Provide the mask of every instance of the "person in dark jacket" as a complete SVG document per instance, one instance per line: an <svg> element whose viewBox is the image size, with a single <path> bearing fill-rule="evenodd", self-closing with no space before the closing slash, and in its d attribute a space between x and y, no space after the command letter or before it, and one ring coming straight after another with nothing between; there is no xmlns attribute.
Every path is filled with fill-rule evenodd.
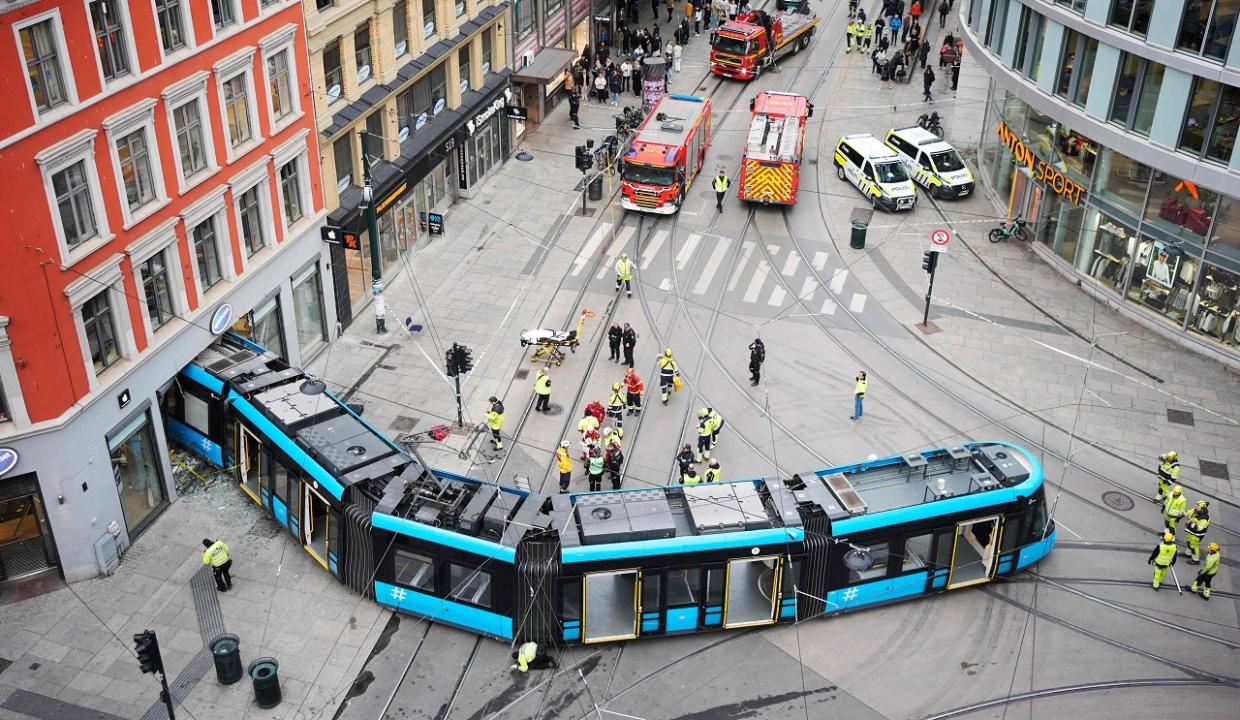
<svg viewBox="0 0 1240 720"><path fill-rule="evenodd" d="M757 338L749 345L750 355L749 368L751 375L751 385L755 386L759 384L760 378L761 366L765 359L765 348L761 339Z"/></svg>
<svg viewBox="0 0 1240 720"><path fill-rule="evenodd" d="M637 340L637 333L632 329L628 323L625 323L622 334L622 346L624 353L624 362L631 370L634 366L634 351Z"/></svg>
<svg viewBox="0 0 1240 720"><path fill-rule="evenodd" d="M694 453L690 444L685 444L675 457L675 461L677 462L680 472L678 477L683 476L687 473L689 468L694 460Z"/></svg>
<svg viewBox="0 0 1240 720"><path fill-rule="evenodd" d="M621 348L623 331L618 322L614 322L608 331L608 339L610 355L609 359L617 363L621 363Z"/></svg>
<svg viewBox="0 0 1240 720"><path fill-rule="evenodd" d="M931 47L927 39L923 39L918 52L918 57L920 65L924 69L927 65L928 55L930 51Z"/></svg>
<svg viewBox="0 0 1240 720"><path fill-rule="evenodd" d="M951 87L953 91L957 90L959 76L961 64L961 60L958 56L953 62L950 69Z"/></svg>
<svg viewBox="0 0 1240 720"><path fill-rule="evenodd" d="M936 78L932 67L926 66L923 71L923 102L933 102L931 91L932 86Z"/></svg>
<svg viewBox="0 0 1240 720"><path fill-rule="evenodd" d="M574 127L580 130L579 115L579 109L581 101L580 92L575 89L569 93L569 115Z"/></svg>

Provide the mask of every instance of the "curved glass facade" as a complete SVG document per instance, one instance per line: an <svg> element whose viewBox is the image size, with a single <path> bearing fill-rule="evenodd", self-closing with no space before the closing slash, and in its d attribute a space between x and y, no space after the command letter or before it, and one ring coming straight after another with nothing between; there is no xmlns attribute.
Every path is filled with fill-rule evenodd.
<svg viewBox="0 0 1240 720"><path fill-rule="evenodd" d="M1213 3L1206 35L1214 40L1171 37L1164 47L1142 35L1181 27L1178 15L1187 12L1183 3L1140 3L1105 0L1056 4L1040 0L973 0L961 11L969 36L992 78L979 150L979 172L1011 215L1023 215L1035 223L1037 241L1050 251L1046 254L1122 305L1153 319L1168 332L1180 334L1233 364L1240 359L1240 152L1232 153L1240 118L1240 88L1223 81L1240 77L1240 38L1231 39L1240 4Z"/></svg>

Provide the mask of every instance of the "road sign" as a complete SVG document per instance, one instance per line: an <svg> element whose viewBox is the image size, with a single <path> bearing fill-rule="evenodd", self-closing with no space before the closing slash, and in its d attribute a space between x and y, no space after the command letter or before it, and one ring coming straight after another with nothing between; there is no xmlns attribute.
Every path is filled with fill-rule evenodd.
<svg viewBox="0 0 1240 720"><path fill-rule="evenodd" d="M935 252L946 252L950 241L950 234L948 230L944 229L934 229L930 236L931 244L929 250Z"/></svg>

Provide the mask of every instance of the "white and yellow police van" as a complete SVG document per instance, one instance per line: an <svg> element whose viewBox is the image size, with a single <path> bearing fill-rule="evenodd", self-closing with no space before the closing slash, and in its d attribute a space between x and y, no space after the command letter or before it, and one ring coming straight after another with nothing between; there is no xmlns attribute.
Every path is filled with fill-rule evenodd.
<svg viewBox="0 0 1240 720"><path fill-rule="evenodd" d="M836 146L833 161L839 178L856 186L876 206L890 211L914 209L916 201L916 190L899 155L870 134L849 134L841 137Z"/></svg>
<svg viewBox="0 0 1240 720"><path fill-rule="evenodd" d="M886 144L898 154L914 180L929 191L933 197L944 199L961 198L972 194L975 185L973 176L957 151L948 143L919 125L889 130L886 136Z"/></svg>

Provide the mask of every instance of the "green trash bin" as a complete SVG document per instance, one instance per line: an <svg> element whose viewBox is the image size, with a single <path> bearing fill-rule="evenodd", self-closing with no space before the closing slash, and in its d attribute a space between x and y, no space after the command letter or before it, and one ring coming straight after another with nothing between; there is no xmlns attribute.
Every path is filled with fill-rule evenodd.
<svg viewBox="0 0 1240 720"><path fill-rule="evenodd" d="M593 201L601 200L603 193L603 178L601 174L599 174L590 182L588 192L589 199Z"/></svg>
<svg viewBox="0 0 1240 720"><path fill-rule="evenodd" d="M282 698L278 675L278 663L274 658L266 657L257 659L248 666L248 673L252 679L256 702L260 708L269 708L274 707L280 703Z"/></svg>
<svg viewBox="0 0 1240 720"><path fill-rule="evenodd" d="M239 639L236 635L224 634L217 637L210 642L209 647L213 657L218 680L221 684L230 685L240 680L243 675L243 669L239 654Z"/></svg>
<svg viewBox="0 0 1240 720"><path fill-rule="evenodd" d="M850 247L854 249L864 249L868 224L863 221L854 219L851 224L851 230Z"/></svg>

